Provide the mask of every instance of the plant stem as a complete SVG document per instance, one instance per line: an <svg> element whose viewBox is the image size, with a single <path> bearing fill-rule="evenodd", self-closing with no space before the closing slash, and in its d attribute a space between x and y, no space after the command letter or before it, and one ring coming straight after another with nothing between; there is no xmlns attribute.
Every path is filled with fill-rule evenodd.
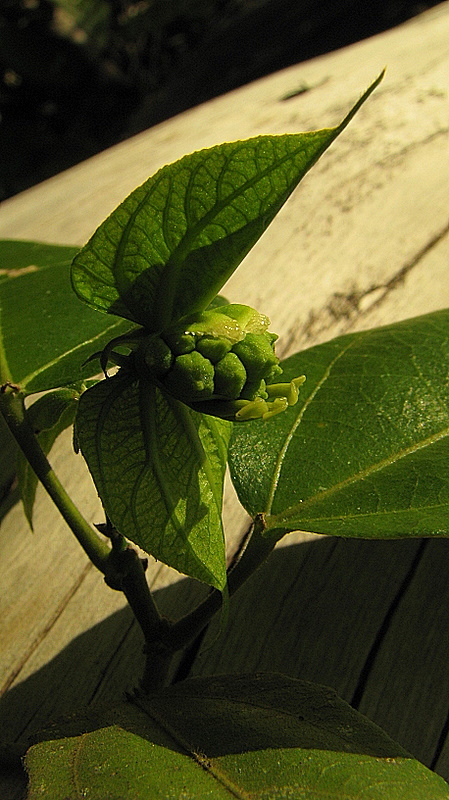
<svg viewBox="0 0 449 800"><path fill-rule="evenodd" d="M65 490L52 469L33 432L31 427L26 419L23 396L12 387L5 386L0 393L0 409L11 431L36 474L92 563L104 574L111 550L108 546L97 534L81 514Z"/></svg>
<svg viewBox="0 0 449 800"><path fill-rule="evenodd" d="M140 558L136 550L128 546L122 547L126 540L115 532L111 537L113 544L113 549L111 553L105 578L107 585L114 589L123 592L144 635L145 643L146 664L144 674L140 684L144 691L154 691L164 685L174 651L163 644L163 639L170 627L170 623L160 616L155 604L145 576L147 561Z"/></svg>
<svg viewBox="0 0 449 800"><path fill-rule="evenodd" d="M163 688L169 683L168 678L170 669L174 655L174 650L165 646L160 640L150 643L146 642L144 650L146 659L144 673L139 683L143 692L148 693L155 692Z"/></svg>
<svg viewBox="0 0 449 800"><path fill-rule="evenodd" d="M198 607L172 625L159 615L145 576L146 565L133 548L127 546L126 539L107 522L104 530L111 540L112 549L101 539L81 514L55 475L25 415L24 398L15 388L6 385L0 393L0 409L11 431L38 477L90 560L105 576L106 583L112 588L123 592L142 630L145 640L146 666L141 685L145 692L155 691L164 685L174 653L186 647L202 632L222 605L223 599L221 591L214 589ZM228 594L232 596L266 559L274 547L276 539L263 537L264 522L260 515L254 521L248 542L236 563L228 573Z"/></svg>
<svg viewBox="0 0 449 800"><path fill-rule="evenodd" d="M112 549L105 575L105 583L112 588L123 592L141 628L147 643L151 643L162 636L169 625L168 621L161 618L155 604L145 576L147 561L140 558L135 549L127 545L124 549Z"/></svg>
<svg viewBox="0 0 449 800"><path fill-rule="evenodd" d="M105 582L112 588L123 592L143 632L147 657L143 686L149 691L163 685L174 651L163 644L163 638L170 626L168 621L161 618L154 603L145 575L146 562L141 559L135 550L127 545L126 539L112 527L108 520L103 530L111 541L112 549L97 534L84 518L67 493L52 469L25 415L24 398L14 387L5 386L0 393L0 409L8 426L36 474L91 561L105 575Z"/></svg>
<svg viewBox="0 0 449 800"><path fill-rule="evenodd" d="M228 576L228 584L229 596L233 595L246 581L266 559L273 549L277 539L264 537L262 534L265 526L262 516L257 516L254 520L250 537L237 562L231 569ZM214 589L198 607L170 627L163 639L164 645L172 647L174 651L184 648L198 636L211 620L222 605L223 600L221 592Z"/></svg>
<svg viewBox="0 0 449 800"><path fill-rule="evenodd" d="M159 626L151 627L146 631L143 627L146 643L146 665L141 687L146 692L155 691L165 685L171 661L175 653L192 643L205 628L222 606L223 600L222 593L215 588L198 607L175 623L171 624L163 619L159 621ZM228 585L229 597L234 594L268 557L275 545L276 539L263 537L264 523L262 516L258 516L254 521L248 541L235 565L230 569L228 577ZM139 620L139 615L134 611L135 615Z"/></svg>

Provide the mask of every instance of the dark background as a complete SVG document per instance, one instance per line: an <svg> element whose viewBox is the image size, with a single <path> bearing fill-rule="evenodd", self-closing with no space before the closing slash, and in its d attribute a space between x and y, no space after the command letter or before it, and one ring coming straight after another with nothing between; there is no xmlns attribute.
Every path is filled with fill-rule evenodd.
<svg viewBox="0 0 449 800"><path fill-rule="evenodd" d="M237 0L0 0L0 201L121 140L194 105L271 72L372 35L404 21L438 2L405 0Z"/></svg>

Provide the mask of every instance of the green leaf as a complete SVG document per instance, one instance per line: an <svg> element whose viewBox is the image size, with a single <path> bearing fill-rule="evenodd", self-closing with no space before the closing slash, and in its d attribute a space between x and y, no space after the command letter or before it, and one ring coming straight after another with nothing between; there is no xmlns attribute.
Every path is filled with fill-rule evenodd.
<svg viewBox="0 0 449 800"><path fill-rule="evenodd" d="M9 240L0 240L0 282L27 272L33 272L43 268L64 263L69 264L78 251L80 247L61 245L56 245L31 241L7 239Z"/></svg>
<svg viewBox="0 0 449 800"><path fill-rule="evenodd" d="M75 389L61 389L45 395L32 404L27 411L27 418L38 440L43 452L47 455L50 451L58 436L67 428L73 424L80 392ZM31 528L33 528L32 517L34 504L38 482L38 478L23 453L19 451L17 466L20 493L25 513Z"/></svg>
<svg viewBox="0 0 449 800"><path fill-rule="evenodd" d="M138 322L151 331L160 331L190 312L204 310L265 230L301 179L341 132L381 80L382 74L368 89L337 128L293 135L265 136L221 145L186 156L173 164L164 167L129 196L98 229L87 244L74 259L72 274L73 285L80 298L96 309L117 314Z"/></svg>
<svg viewBox="0 0 449 800"><path fill-rule="evenodd" d="M189 798L275 800L288 797L317 800L449 800L449 788L443 779L428 770L388 737L385 733L339 698L332 689L278 675L224 676L190 680L116 708L101 712L89 711L83 719L73 720L61 729L54 728L48 732L52 738L30 747L25 760L30 780L28 800L74 800L86 796L93 800L115 799L150 800L157 798Z"/></svg>
<svg viewBox="0 0 449 800"><path fill-rule="evenodd" d="M231 424L190 410L185 405L162 393L156 387L121 370L116 376L99 383L84 393L80 399L76 427L81 450L87 462L107 514L118 531L159 560L183 573L221 589L226 584L225 553L221 517L223 481Z"/></svg>
<svg viewBox="0 0 449 800"><path fill-rule="evenodd" d="M83 364L95 350L101 350L110 339L129 330L132 325L120 319L108 318L90 309L76 298L70 286L70 263L78 248L7 240L0 243L0 384L9 382L18 385L26 393L37 392L77 382L94 375L99 371L98 363Z"/></svg>
<svg viewBox="0 0 449 800"><path fill-rule="evenodd" d="M241 502L251 514L265 513L267 529L279 534L298 529L327 534L373 538L409 536L448 536L449 529L449 310L445 310L369 331L346 335L293 356L282 363L285 379L304 371L307 379L301 391L303 401L267 423L252 422L234 429L229 455L232 476Z"/></svg>

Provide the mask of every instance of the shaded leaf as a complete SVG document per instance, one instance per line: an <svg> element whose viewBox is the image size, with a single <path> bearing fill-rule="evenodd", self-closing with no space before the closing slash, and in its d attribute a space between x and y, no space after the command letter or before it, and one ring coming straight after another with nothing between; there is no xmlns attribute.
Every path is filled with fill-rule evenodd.
<svg viewBox="0 0 449 800"><path fill-rule="evenodd" d="M302 178L345 127L381 80L382 74L370 87L337 128L293 135L265 136L221 145L194 153L164 167L131 194L98 229L87 244L74 259L72 274L73 285L80 298L94 308L123 316L137 322L152 331L159 331L189 313L205 309L267 227Z"/></svg>
<svg viewBox="0 0 449 800"><path fill-rule="evenodd" d="M44 453L48 455L59 435L74 422L79 395L78 391L74 389L61 389L40 397L27 411L27 418L35 434ZM17 469L20 493L25 513L31 528L33 528L32 519L34 504L38 482L37 476L23 453L19 450L17 465Z"/></svg>
<svg viewBox="0 0 449 800"><path fill-rule="evenodd" d="M308 378L301 391L302 401L268 423L253 422L234 430L230 451L231 472L241 502L251 514L264 512L268 529L280 533L298 529L330 534L376 538L407 536L446 536L449 532L449 310L445 310L370 331L346 335L293 356L282 364L286 379L303 371Z"/></svg>
<svg viewBox="0 0 449 800"><path fill-rule="evenodd" d="M138 380L122 369L116 376L99 383L84 393L80 400L76 425L81 450L86 460L107 513L113 524L122 534L159 560L190 576L221 589L226 583L225 554L221 517L223 482L231 424L190 410L183 404L160 392L155 385Z"/></svg>
<svg viewBox="0 0 449 800"><path fill-rule="evenodd" d="M137 705L125 704L115 709L87 712L84 719L73 720L64 728L48 731L47 740L33 746L25 757L30 779L28 800L72 800L85 796L96 800L125 797L129 800L153 800L157 798L253 798L257 800L275 800L287 797L340 800L448 800L449 788L443 779L426 769L376 726L345 703L329 688L277 675L223 676L190 680L149 696L137 698Z"/></svg>
<svg viewBox="0 0 449 800"><path fill-rule="evenodd" d="M83 364L94 351L102 349L110 339L129 330L131 324L123 320L98 314L77 299L70 287L70 262L78 248L26 242L0 241L0 270L6 269L0 275L0 384L8 382L19 385L25 393L37 392L77 382L94 375L99 371L98 363Z"/></svg>

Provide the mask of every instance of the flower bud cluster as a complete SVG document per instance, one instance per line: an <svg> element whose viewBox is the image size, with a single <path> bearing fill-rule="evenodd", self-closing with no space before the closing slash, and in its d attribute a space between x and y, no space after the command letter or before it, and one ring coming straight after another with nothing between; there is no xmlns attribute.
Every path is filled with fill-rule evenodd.
<svg viewBox="0 0 449 800"><path fill-rule="evenodd" d="M187 317L159 335L149 336L142 341L136 353L136 367L139 372L143 370L167 392L196 410L237 421L262 417L266 419L296 402L298 395L298 387L304 380L303 375L290 383L276 384L272 382L283 372L273 348L278 335L268 332L269 319L246 305L228 304Z"/></svg>

